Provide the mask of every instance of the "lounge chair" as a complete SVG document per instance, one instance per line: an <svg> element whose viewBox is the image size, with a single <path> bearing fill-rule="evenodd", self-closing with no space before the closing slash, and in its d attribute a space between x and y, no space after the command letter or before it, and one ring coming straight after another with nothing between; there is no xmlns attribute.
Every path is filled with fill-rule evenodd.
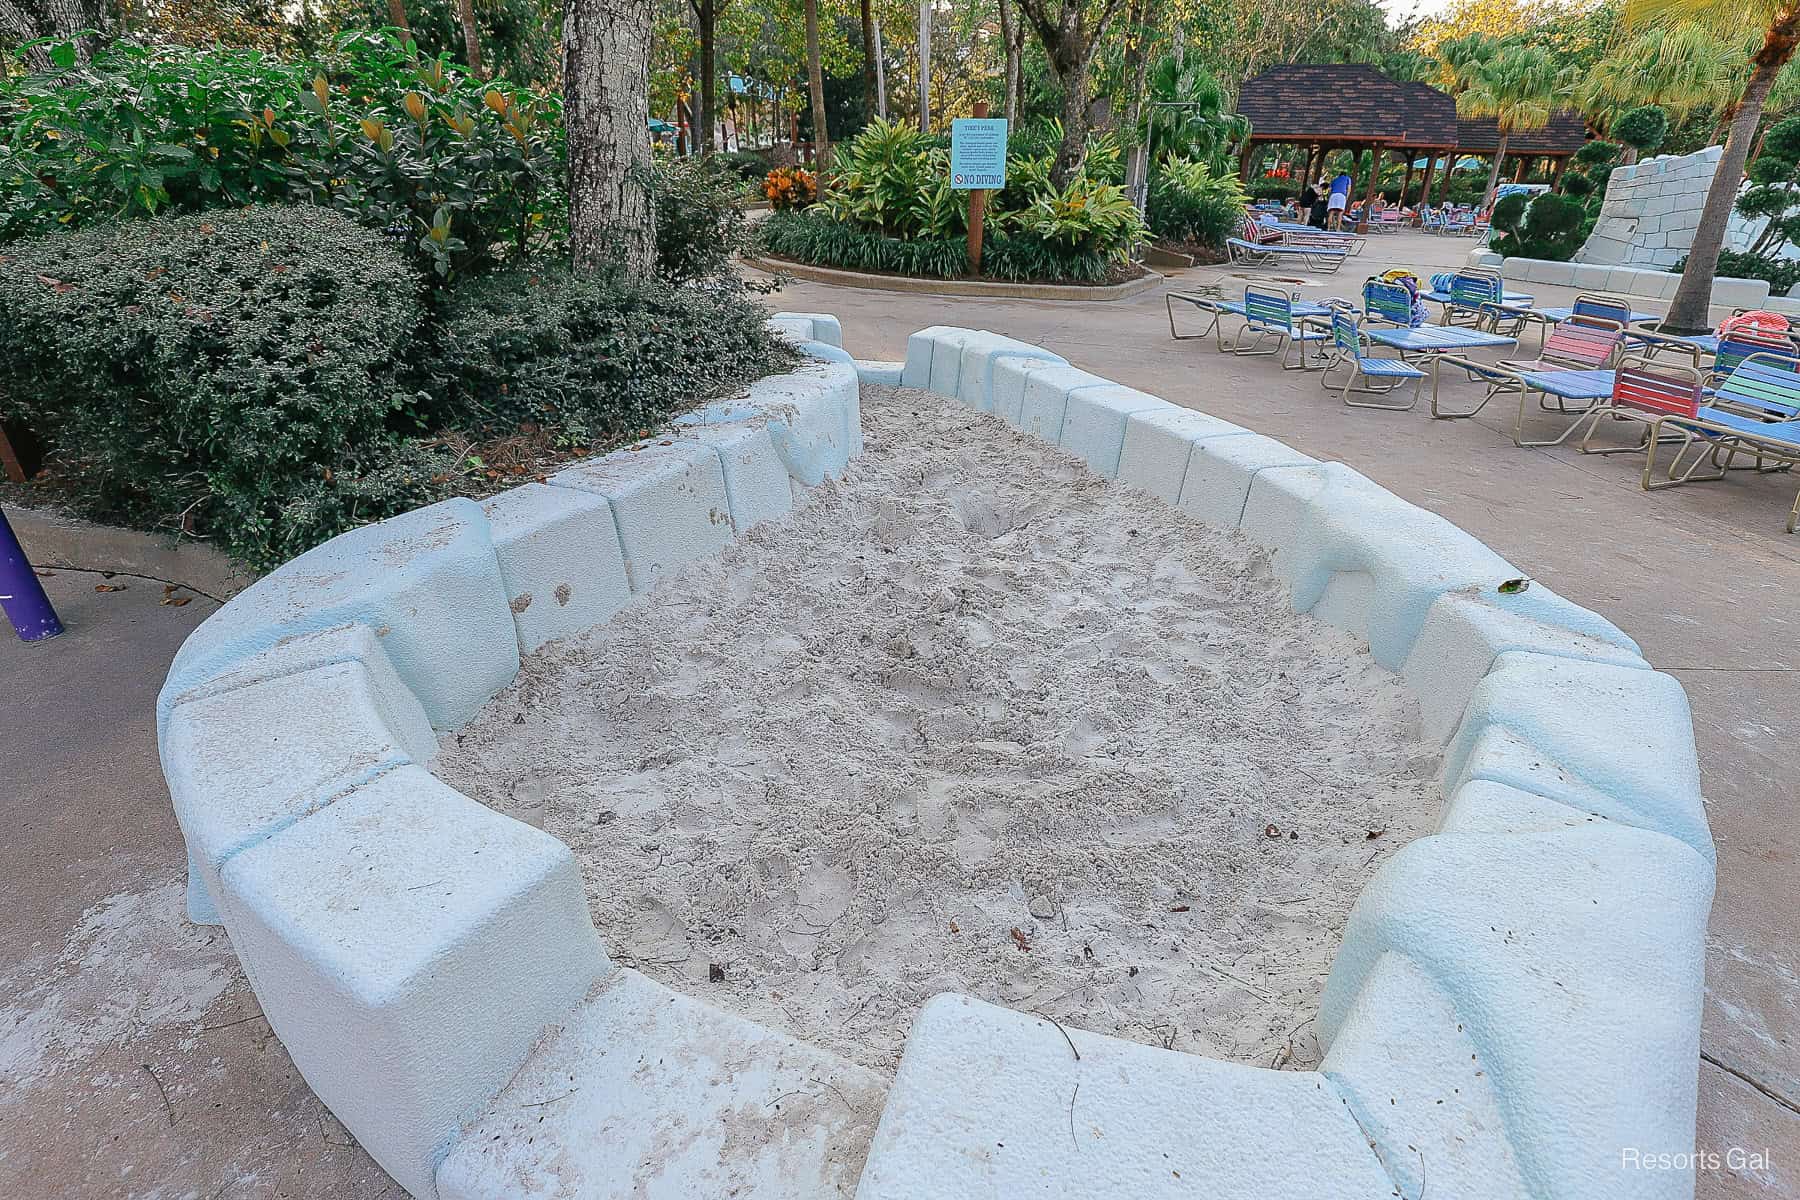
<svg viewBox="0 0 1800 1200"><path fill-rule="evenodd" d="M1800 467L1800 414L1773 421L1744 413L1743 407L1759 413L1800 413L1800 372L1754 357L1732 374L1709 403L1704 402L1697 370L1674 367L1686 375L1679 378L1666 365L1652 372L1640 359L1621 365L1612 399L1593 419L1594 427L1606 414L1644 424L1644 435L1637 446L1622 449L1644 449L1645 462L1640 482L1646 491L1684 484L1726 478L1739 454L1754 458L1752 469L1764 474ZM1666 440L1679 444L1662 480L1654 478L1657 450ZM1798 494L1785 523L1785 531L1792 534L1800 524L1800 498ZM1620 448L1588 449L1593 429L1580 447L1585 452L1615 452ZM1683 467L1690 449L1703 450Z"/></svg>
<svg viewBox="0 0 1800 1200"><path fill-rule="evenodd" d="M1226 238L1226 245L1230 261L1236 266L1261 267L1283 262L1301 261L1309 268L1329 272L1337 271L1352 251L1342 244L1329 244L1297 235L1290 241L1288 235L1275 230L1264 231L1259 222L1248 218L1241 237Z"/></svg>
<svg viewBox="0 0 1800 1200"><path fill-rule="evenodd" d="M1253 287L1245 287L1243 309L1244 328L1238 340L1226 349L1238 356L1259 356L1280 353L1281 366L1287 370L1310 369L1306 356L1307 345L1327 340L1328 333L1305 324L1294 308L1300 303L1298 295ZM1297 350L1298 361L1290 361Z"/></svg>
<svg viewBox="0 0 1800 1200"><path fill-rule="evenodd" d="M1484 362L1460 356L1445 356L1433 365L1432 417L1440 419L1468 418L1480 413L1495 396L1517 392L1520 400L1512 438L1518 447L1556 446L1566 440L1581 423L1574 423L1556 438L1545 441L1527 441L1523 435L1523 423L1530 398L1536 394L1541 411L1582 416L1611 396L1614 380L1610 365L1622 346L1626 329L1620 322L1597 317L1575 316L1555 326L1536 359ZM1446 360L1488 386L1482 401L1464 411L1444 411L1440 401L1438 372Z"/></svg>
<svg viewBox="0 0 1800 1200"><path fill-rule="evenodd" d="M1413 298L1412 293L1404 286L1386 281L1378 277L1372 277L1365 281L1362 294L1364 320L1403 327L1411 327Z"/></svg>
<svg viewBox="0 0 1800 1200"><path fill-rule="evenodd" d="M1321 384L1328 390L1340 387L1330 377L1338 368L1347 368L1340 390L1340 398L1347 406L1405 411L1416 406L1426 372L1400 359L1377 356L1365 352L1370 346L1353 313L1344 308L1338 308L1331 314L1332 339L1336 352L1321 374ZM1403 404L1351 399L1352 395L1384 396L1404 386L1409 380L1414 382L1412 398ZM1355 386L1358 378L1370 381L1367 386Z"/></svg>
<svg viewBox="0 0 1800 1200"><path fill-rule="evenodd" d="M1425 298L1439 303L1443 309L1443 324L1464 325L1516 336L1530 315L1531 295L1505 291L1500 275L1492 271L1476 268L1467 268L1452 275L1448 288L1424 293Z"/></svg>

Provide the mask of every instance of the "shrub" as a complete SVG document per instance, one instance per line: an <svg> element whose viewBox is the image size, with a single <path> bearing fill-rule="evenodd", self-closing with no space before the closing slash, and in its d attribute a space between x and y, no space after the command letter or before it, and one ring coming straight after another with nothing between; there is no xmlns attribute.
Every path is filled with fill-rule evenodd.
<svg viewBox="0 0 1800 1200"><path fill-rule="evenodd" d="M675 282L722 277L730 272L732 256L746 243L746 221L738 202L738 177L710 158L690 158L659 161L653 165L651 189L656 217L657 266L660 274Z"/></svg>
<svg viewBox="0 0 1800 1200"><path fill-rule="evenodd" d="M1653 153L1662 146L1669 129L1668 115L1660 106L1646 105L1628 110L1613 122L1610 132L1614 139L1643 154Z"/></svg>
<svg viewBox="0 0 1800 1200"><path fill-rule="evenodd" d="M1584 167L1608 165L1617 162L1622 149L1618 143L1601 139L1587 141L1575 154L1572 161Z"/></svg>
<svg viewBox="0 0 1800 1200"><path fill-rule="evenodd" d="M1503 234L1515 234L1518 230L1531 199L1529 194L1514 192L1502 197L1496 203L1491 214L1491 223L1494 230Z"/></svg>
<svg viewBox="0 0 1800 1200"><path fill-rule="evenodd" d="M763 223L761 234L770 253L802 262L860 270L936 278L954 278L966 275L968 266L966 239L895 238L842 223L816 211L801 213L776 213ZM1032 237L1021 237L996 229L984 240L983 275L1011 281L1065 282L1091 284L1116 282L1124 272L1118 257L1058 245Z"/></svg>
<svg viewBox="0 0 1800 1200"><path fill-rule="evenodd" d="M1586 217L1584 208L1578 201L1553 193L1543 193L1531 198L1516 193L1503 198L1496 206L1493 216L1494 227L1501 232L1495 241L1495 248L1500 254L1556 261L1568 261L1582 244ZM1513 199L1524 201L1521 214L1509 212L1503 215L1502 210Z"/></svg>
<svg viewBox="0 0 1800 1200"><path fill-rule="evenodd" d="M247 50L114 45L88 64L0 80L0 109L10 125L0 157L0 241L84 224L91 220L298 200L345 211L369 227L403 238L441 278L483 266L501 256L537 251L560 240L567 225L558 101L498 81L482 83L435 59L425 59L384 33L348 37L328 64L287 63Z"/></svg>
<svg viewBox="0 0 1800 1200"><path fill-rule="evenodd" d="M817 200L818 193L816 177L813 173L799 166L775 168L767 173L762 192L776 211L789 211L806 207Z"/></svg>
<svg viewBox="0 0 1800 1200"><path fill-rule="evenodd" d="M1716 277L1763 279L1769 283L1772 296L1784 296L1800 282L1800 260L1769 256L1727 249L1720 252L1716 269ZM1670 271L1679 273L1686 267L1685 255Z"/></svg>
<svg viewBox="0 0 1800 1200"><path fill-rule="evenodd" d="M605 274L577 274L559 265L498 271L467 283L448 297L428 362L448 420L508 433L526 423L552 430L564 444L590 445L646 428L672 412L781 367L792 360L792 354L766 329L766 313L730 286L678 286Z"/></svg>
<svg viewBox="0 0 1800 1200"><path fill-rule="evenodd" d="M1150 230L1158 236L1180 242L1219 248L1242 221L1247 201L1245 194L1235 175L1214 175L1203 163L1173 156L1160 166L1151 181L1146 214Z"/></svg>
<svg viewBox="0 0 1800 1200"><path fill-rule="evenodd" d="M1593 182L1585 173L1578 171L1570 171L1565 174L1562 184L1562 189L1565 194L1578 199L1583 198L1591 194L1594 190Z"/></svg>
<svg viewBox="0 0 1800 1200"><path fill-rule="evenodd" d="M410 403L394 373L422 317L420 275L393 242L326 208L257 209L107 224L17 242L0 258L0 375L8 405L53 446L53 470L71 480L96 516L212 538L256 567L271 565L346 527L390 515L436 497L428 454L402 448L390 425L406 421Z"/></svg>
<svg viewBox="0 0 1800 1200"><path fill-rule="evenodd" d="M714 161L741 181L760 185L768 173L769 165L766 155L750 151L734 150L722 152L714 156Z"/></svg>

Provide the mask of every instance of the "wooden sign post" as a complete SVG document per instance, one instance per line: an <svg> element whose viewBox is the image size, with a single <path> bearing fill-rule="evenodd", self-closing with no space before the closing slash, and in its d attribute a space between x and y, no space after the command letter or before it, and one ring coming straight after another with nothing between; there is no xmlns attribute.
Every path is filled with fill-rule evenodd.
<svg viewBox="0 0 1800 1200"><path fill-rule="evenodd" d="M986 191L1004 187L1007 133L1007 121L987 118L988 106L985 101L976 101L973 119L959 119L952 122L951 176L952 189L969 191L967 250L971 275L980 275Z"/></svg>

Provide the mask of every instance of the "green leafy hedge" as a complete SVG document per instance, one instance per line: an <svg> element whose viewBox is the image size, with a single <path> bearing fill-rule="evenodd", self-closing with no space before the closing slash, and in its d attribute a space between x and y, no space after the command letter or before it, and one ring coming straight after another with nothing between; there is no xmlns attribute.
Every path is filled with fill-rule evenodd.
<svg viewBox="0 0 1800 1200"><path fill-rule="evenodd" d="M1579 201L1553 193L1542 193L1533 197L1513 192L1495 204L1492 221L1496 234L1493 247L1500 255L1568 262L1583 243L1587 229L1585 208Z"/></svg>
<svg viewBox="0 0 1800 1200"><path fill-rule="evenodd" d="M764 248L771 254L805 263L864 271L933 278L956 278L968 275L967 238L896 238L856 228L814 211L775 213L762 223L760 233ZM982 275L1000 280L1100 284L1117 282L1125 274L1119 262L1111 256L1057 246L1044 240L995 234L984 238Z"/></svg>
<svg viewBox="0 0 1800 1200"><path fill-rule="evenodd" d="M561 266L496 272L458 288L445 304L427 362L445 419L507 431L527 423L556 429L570 443L592 445L648 428L672 413L788 364L794 355L766 329L766 313L729 286L680 287L601 274L576 274Z"/></svg>
<svg viewBox="0 0 1800 1200"><path fill-rule="evenodd" d="M429 457L403 448L390 426L411 403L396 370L424 316L420 274L393 242L328 209L259 207L245 211L107 224L15 243L0 258L0 384L7 406L57 449L57 470L78 479L98 514L137 525L214 537L254 566L277 562L350 524L379 518L435 498Z"/></svg>
<svg viewBox="0 0 1800 1200"><path fill-rule="evenodd" d="M297 201L335 208L402 241L441 277L482 267L499 258L544 250L566 234L565 152L557 99L498 81L483 83L380 32L350 35L325 61L287 62L251 50L136 46L118 42L90 62L36 75L0 76L0 241L122 217Z"/></svg>
<svg viewBox="0 0 1800 1200"><path fill-rule="evenodd" d="M1151 179L1146 216L1152 233L1179 242L1222 248L1226 237L1232 236L1243 221L1247 200L1245 191L1234 174L1213 175L1205 163L1172 156L1160 165Z"/></svg>

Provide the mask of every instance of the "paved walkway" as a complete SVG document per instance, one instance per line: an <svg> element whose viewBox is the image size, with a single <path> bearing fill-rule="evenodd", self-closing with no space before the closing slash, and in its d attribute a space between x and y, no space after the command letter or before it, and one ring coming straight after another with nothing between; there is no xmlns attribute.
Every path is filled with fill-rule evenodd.
<svg viewBox="0 0 1800 1200"><path fill-rule="evenodd" d="M1800 1196L1800 1051L1800 960L1794 748L1800 745L1800 538L1781 534L1781 516L1800 481L1740 480L1644 496L1629 461L1513 448L1496 412L1475 422L1432 422L1424 414L1345 411L1307 375L1169 340L1159 293L1109 305L939 299L800 285L773 298L780 307L839 313L850 349L864 357L901 357L907 332L932 323L987 327L1045 344L1094 372L1252 426L1318 456L1342 459L1415 502L1445 514L1563 593L1606 614L1638 639L1653 662L1681 677L1692 698L1719 861L1701 1070L1701 1148L1768 1148L1770 1168L1703 1172L1702 1198ZM98 576L64 571L47 580L71 634L34 648L0 636L0 673L8 715L0 743L0 897L0 1196L231 1200L276 1196L347 1200L401 1195L311 1094L264 1023L220 931L196 929L181 920L182 851L155 755L152 700L174 649L213 605L164 606L159 583L120 577L124 592L95 592ZM1469 243L1394 234L1307 295L1350 294L1388 259L1422 270L1454 266ZM1226 271L1191 270L1182 285L1222 279Z"/></svg>

